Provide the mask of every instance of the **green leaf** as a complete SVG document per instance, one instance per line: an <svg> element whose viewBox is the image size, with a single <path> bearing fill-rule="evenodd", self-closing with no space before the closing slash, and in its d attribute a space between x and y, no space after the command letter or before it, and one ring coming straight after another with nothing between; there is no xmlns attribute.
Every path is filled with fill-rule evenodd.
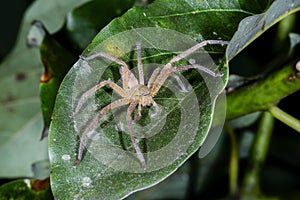
<svg viewBox="0 0 300 200"><path fill-rule="evenodd" d="M40 95L41 109L43 116L44 125L42 137L43 138L47 136L55 101L56 96L57 92L62 80L75 61L77 57L76 57L69 51L62 46L59 42L49 35L49 33L43 28L45 35L40 45L40 49L41 59L44 66L45 70L41 78L40 89Z"/></svg>
<svg viewBox="0 0 300 200"><path fill-rule="evenodd" d="M66 22L64 26L60 31L63 35L64 34L69 41L76 49L83 50L91 41L98 32L106 25L112 20L122 14L127 10L132 7L135 0L125 0L127 1L112 0L108 3L103 0L99 0L97 1L91 1L73 10L67 15Z"/></svg>
<svg viewBox="0 0 300 200"><path fill-rule="evenodd" d="M1 200L12 199L25 200L29 199L34 200L45 200L54 199L52 193L51 195L51 190L49 186L49 179L48 179L41 181L37 181L26 179L22 180L19 180L10 182L1 186L0 189L0 198Z"/></svg>
<svg viewBox="0 0 300 200"><path fill-rule="evenodd" d="M157 162L149 161L146 172L141 169L139 161L133 159L134 154L128 134L117 128L115 122L108 116L106 121L95 128L96 132L103 129L101 134L96 133L94 142L89 139L88 151L85 151L83 159L77 168L73 167L79 145L78 134L82 133L90 121L101 108L110 102L110 92L105 89L98 92L89 99L81 109L85 110L73 119L68 117L73 111L80 95L98 83L109 78L115 82L119 80L118 70L119 66L113 65L104 70L106 62L96 59L88 62L79 60L66 76L60 88L57 98L50 130L49 145L49 154L52 167L51 184L54 196L61 199L76 198L97 199L101 198L110 199L116 199L123 198L133 192L156 184L170 175L196 151L203 142L210 126L214 103L216 97L226 84L228 74L227 67L220 68L225 74L221 81L215 85L211 91L211 100L209 95L208 88L197 72L189 73L183 73L191 83L197 96L201 112L200 119L197 125L199 129L187 149L180 151L181 145L169 145L173 151L159 155ZM100 51L104 51L125 61L130 65L136 62L135 52L133 50L136 40L126 37L121 38L125 30L131 30L131 34L136 33L144 38L142 45L153 43L152 49L143 51L143 63L165 63L174 55L174 51L161 51L164 47L176 44L171 38L172 34L167 37L163 37L149 28L149 32L144 32L137 27L158 27L172 29L188 35L189 39L178 51L183 51L192 45L191 40L200 42L205 39L218 39L229 40L234 33L240 20L252 13L253 3L241 4L237 1L226 3L215 1L206 2L198 1L167 1L157 1L145 8L133 8L119 18L114 20L100 32L86 49L83 55L89 55ZM157 151L171 142L178 136L182 142L186 140L187 129L179 134L174 133L174 129L178 129L180 122L180 107L187 98L183 98L178 101L167 89L162 89L154 99L165 109L168 116L162 132L144 140L139 140L138 144L142 149L143 145L147 147L146 153ZM223 51L222 47L209 47L209 52L215 56ZM181 152L177 158L167 165L163 165L174 152ZM149 121L145 112L137 124L147 125ZM129 154L129 150L122 153L120 157L119 151L115 152L116 145L118 151L120 147L129 148L133 154ZM160 167L150 170L153 164ZM144 108L143 110L151 112L151 109ZM108 138L112 145L106 144ZM132 168L126 168L129 164ZM111 36L115 36L116 40ZM190 109L187 113L191 113ZM126 160L122 160L125 156Z"/></svg>
<svg viewBox="0 0 300 200"><path fill-rule="evenodd" d="M0 114L1 112L0 123L1 128L0 135L1 139L0 146L0 159L1 163L0 170L0 177L33 177L34 175L31 166L34 163L48 159L47 146L47 141L41 141L39 140L42 129L42 122L38 95L39 93L39 80L42 73L42 65L40 61L38 50L30 49L26 44L26 38L32 21L38 19L44 22L51 32L57 30L62 24L67 11L83 2L83 1L72 2L66 1L50 1L40 0L35 2L25 14L16 46L9 56L1 63L0 70L0 85L1 89L0 100ZM54 13L56 17L48 17L53 15ZM57 9L58 7L63 9Z"/></svg>
<svg viewBox="0 0 300 200"><path fill-rule="evenodd" d="M231 40L226 52L226 59L231 60L235 56L253 41L267 30L273 25L281 20L287 16L300 10L300 0L276 0L265 13L259 14L254 16L248 17L241 21L238 29Z"/></svg>

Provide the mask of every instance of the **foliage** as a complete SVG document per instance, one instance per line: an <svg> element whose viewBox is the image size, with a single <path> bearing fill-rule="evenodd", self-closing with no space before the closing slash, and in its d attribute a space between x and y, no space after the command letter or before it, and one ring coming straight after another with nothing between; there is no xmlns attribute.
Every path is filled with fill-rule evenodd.
<svg viewBox="0 0 300 200"><path fill-rule="evenodd" d="M0 174L1 178L19 178L44 179L49 176L49 166L46 139L39 143L40 135L47 136L50 123L48 146L51 168L51 191L49 184L39 192L33 191L34 181L20 179L0 186L0 199L15 198L43 198L72 199L76 198L95 199L157 199L234 198L255 199L282 198L297 199L300 195L296 189L299 185L299 137L294 130L300 132L299 112L295 108L294 100L299 98L300 80L300 70L295 67L299 57L298 44L300 40L298 23L299 19L300 0L231 1L157 0L152 3L144 1L91 1L77 1L76 5L61 1L46 2L42 0L37 0L26 13L15 50L0 65L0 86L2 92L0 96L1 130L0 155L1 161ZM137 172L119 171L95 159L91 150L85 151L84 158L77 168L73 167L79 145L78 134L74 127L74 119L68 118L76 103L72 93L80 94L99 82L98 74L92 73L78 80L78 75L85 66L82 60L76 61L81 51L85 55L97 52L101 49L111 49L111 44L106 40L126 30L138 30L145 27L155 27L175 30L186 35L197 42L207 39L219 39L231 41L227 47L217 46L204 47L224 74L209 97L203 80L198 78L196 72L186 72L182 74L191 82L199 101L199 107L205 111L200 114L199 130L185 154L169 165L153 171ZM226 85L227 97L226 120L223 132L218 142L209 155L201 159L195 153L203 143L211 126L222 122L222 117L214 116L216 98ZM163 135L158 135L148 142L151 149L157 149L168 144L173 139L172 128L176 128L180 118L176 109L182 102L173 101L166 90L162 90L157 98L168 97L161 101L168 115L168 126ZM158 53L159 43L151 50L143 50L143 63L165 63L175 54L168 52ZM116 144L120 145L120 131L116 130L113 120L108 118L102 127L106 136ZM120 79L116 64L104 71L103 79L110 79L116 82ZM93 99L97 104L110 101L111 91L106 89L96 93ZM132 53L121 50L117 51L120 58L128 63L134 63L135 59ZM27 40L30 45L39 48L41 59L36 49L29 49L24 44L32 20L38 20L31 27ZM108 147L104 159L109 160L114 155L113 150ZM130 146L130 139L122 132L123 136L122 142ZM95 146L97 152L101 151L102 138L96 141L101 145ZM90 113L88 117L78 118L85 122L95 115ZM163 38L164 43L172 43L167 38ZM38 92L39 76L42 75L39 91ZM57 7L63 8L54 16ZM142 117L139 121L146 122L147 118ZM119 45L126 39L118 39ZM8 196L11 191L16 196ZM45 70L42 74L42 63Z"/></svg>

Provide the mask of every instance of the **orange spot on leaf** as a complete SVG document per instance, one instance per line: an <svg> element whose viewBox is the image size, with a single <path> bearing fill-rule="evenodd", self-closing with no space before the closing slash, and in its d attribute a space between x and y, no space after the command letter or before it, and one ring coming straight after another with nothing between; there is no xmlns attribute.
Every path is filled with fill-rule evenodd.
<svg viewBox="0 0 300 200"><path fill-rule="evenodd" d="M52 73L51 73L47 64L43 59L42 62L44 66L45 70L41 77L40 81L41 83L45 83L49 81L52 77Z"/></svg>

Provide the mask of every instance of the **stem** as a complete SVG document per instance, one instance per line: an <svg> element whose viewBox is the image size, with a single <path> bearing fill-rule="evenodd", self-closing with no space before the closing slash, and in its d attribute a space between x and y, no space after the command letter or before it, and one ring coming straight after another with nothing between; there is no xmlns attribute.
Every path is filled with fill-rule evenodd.
<svg viewBox="0 0 300 200"><path fill-rule="evenodd" d="M271 136L273 129L274 124L274 120L273 116L269 113L268 112L264 112L262 116L261 121L259 125L258 133L257 133L254 141L249 165L244 178L242 186L241 195L242 197L246 197L249 199L256 199L260 194L260 188L259 181L260 183L259 177L260 171L263 164L264 163L269 146Z"/></svg>
<svg viewBox="0 0 300 200"><path fill-rule="evenodd" d="M234 131L233 130L228 124L225 125L227 133L229 134L231 145L231 151L229 169L229 188L230 194L231 196L235 196L237 194L238 190L238 173L239 169L238 164L238 147Z"/></svg>
<svg viewBox="0 0 300 200"><path fill-rule="evenodd" d="M278 23L278 28L277 35L276 39L274 43L277 44L282 44L288 37L289 33L291 33L292 32L295 25L296 18L296 14L294 13L286 17Z"/></svg>
<svg viewBox="0 0 300 200"><path fill-rule="evenodd" d="M294 65L290 65L270 74L262 80L234 91L227 95L227 111L226 120L230 120L259 110L267 110L271 107L278 103L283 98L300 89L300 78L290 78L295 76L296 70Z"/></svg>
<svg viewBox="0 0 300 200"><path fill-rule="evenodd" d="M300 133L300 121L287 113L282 110L276 106L272 106L274 107L269 108L269 112L277 119L284 123L290 127L294 129Z"/></svg>

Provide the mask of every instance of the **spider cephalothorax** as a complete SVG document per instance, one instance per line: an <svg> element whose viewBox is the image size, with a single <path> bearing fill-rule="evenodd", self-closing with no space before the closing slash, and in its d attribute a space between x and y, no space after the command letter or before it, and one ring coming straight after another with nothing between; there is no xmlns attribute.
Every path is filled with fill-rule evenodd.
<svg viewBox="0 0 300 200"><path fill-rule="evenodd" d="M83 152L87 135L91 131L107 112L115 108L129 104L126 116L126 120L129 130L131 141L137 155L137 157L140 161L143 168L146 169L146 162L142 153L138 145L135 140L132 124L132 120L131 116L136 107L139 106L135 120L137 120L141 114L142 107L153 105L157 107L157 105L153 99L153 97L157 94L161 87L169 76L173 75L173 73L183 71L190 69L198 69L203 71L214 77L219 77L223 75L197 64L193 64L177 67L173 67L174 63L186 57L207 44L222 44L220 45L228 44L228 42L219 40L206 40L190 48L174 57L162 68L156 68L153 72L147 84L144 83L144 75L141 56L141 44L137 43L137 53L138 67L139 81L129 69L127 65L124 61L102 52L97 53L87 57L81 57L82 60L88 61L98 57L102 57L121 65L120 71L122 82L122 87L109 80L103 81L98 84L87 91L81 96L74 111L69 117L73 117L78 113L84 102L87 97L104 86L110 86L121 98L112 102L109 105L105 106L87 127L83 133L81 139L77 159L74 164L74 167L78 165L82 159Z"/></svg>

